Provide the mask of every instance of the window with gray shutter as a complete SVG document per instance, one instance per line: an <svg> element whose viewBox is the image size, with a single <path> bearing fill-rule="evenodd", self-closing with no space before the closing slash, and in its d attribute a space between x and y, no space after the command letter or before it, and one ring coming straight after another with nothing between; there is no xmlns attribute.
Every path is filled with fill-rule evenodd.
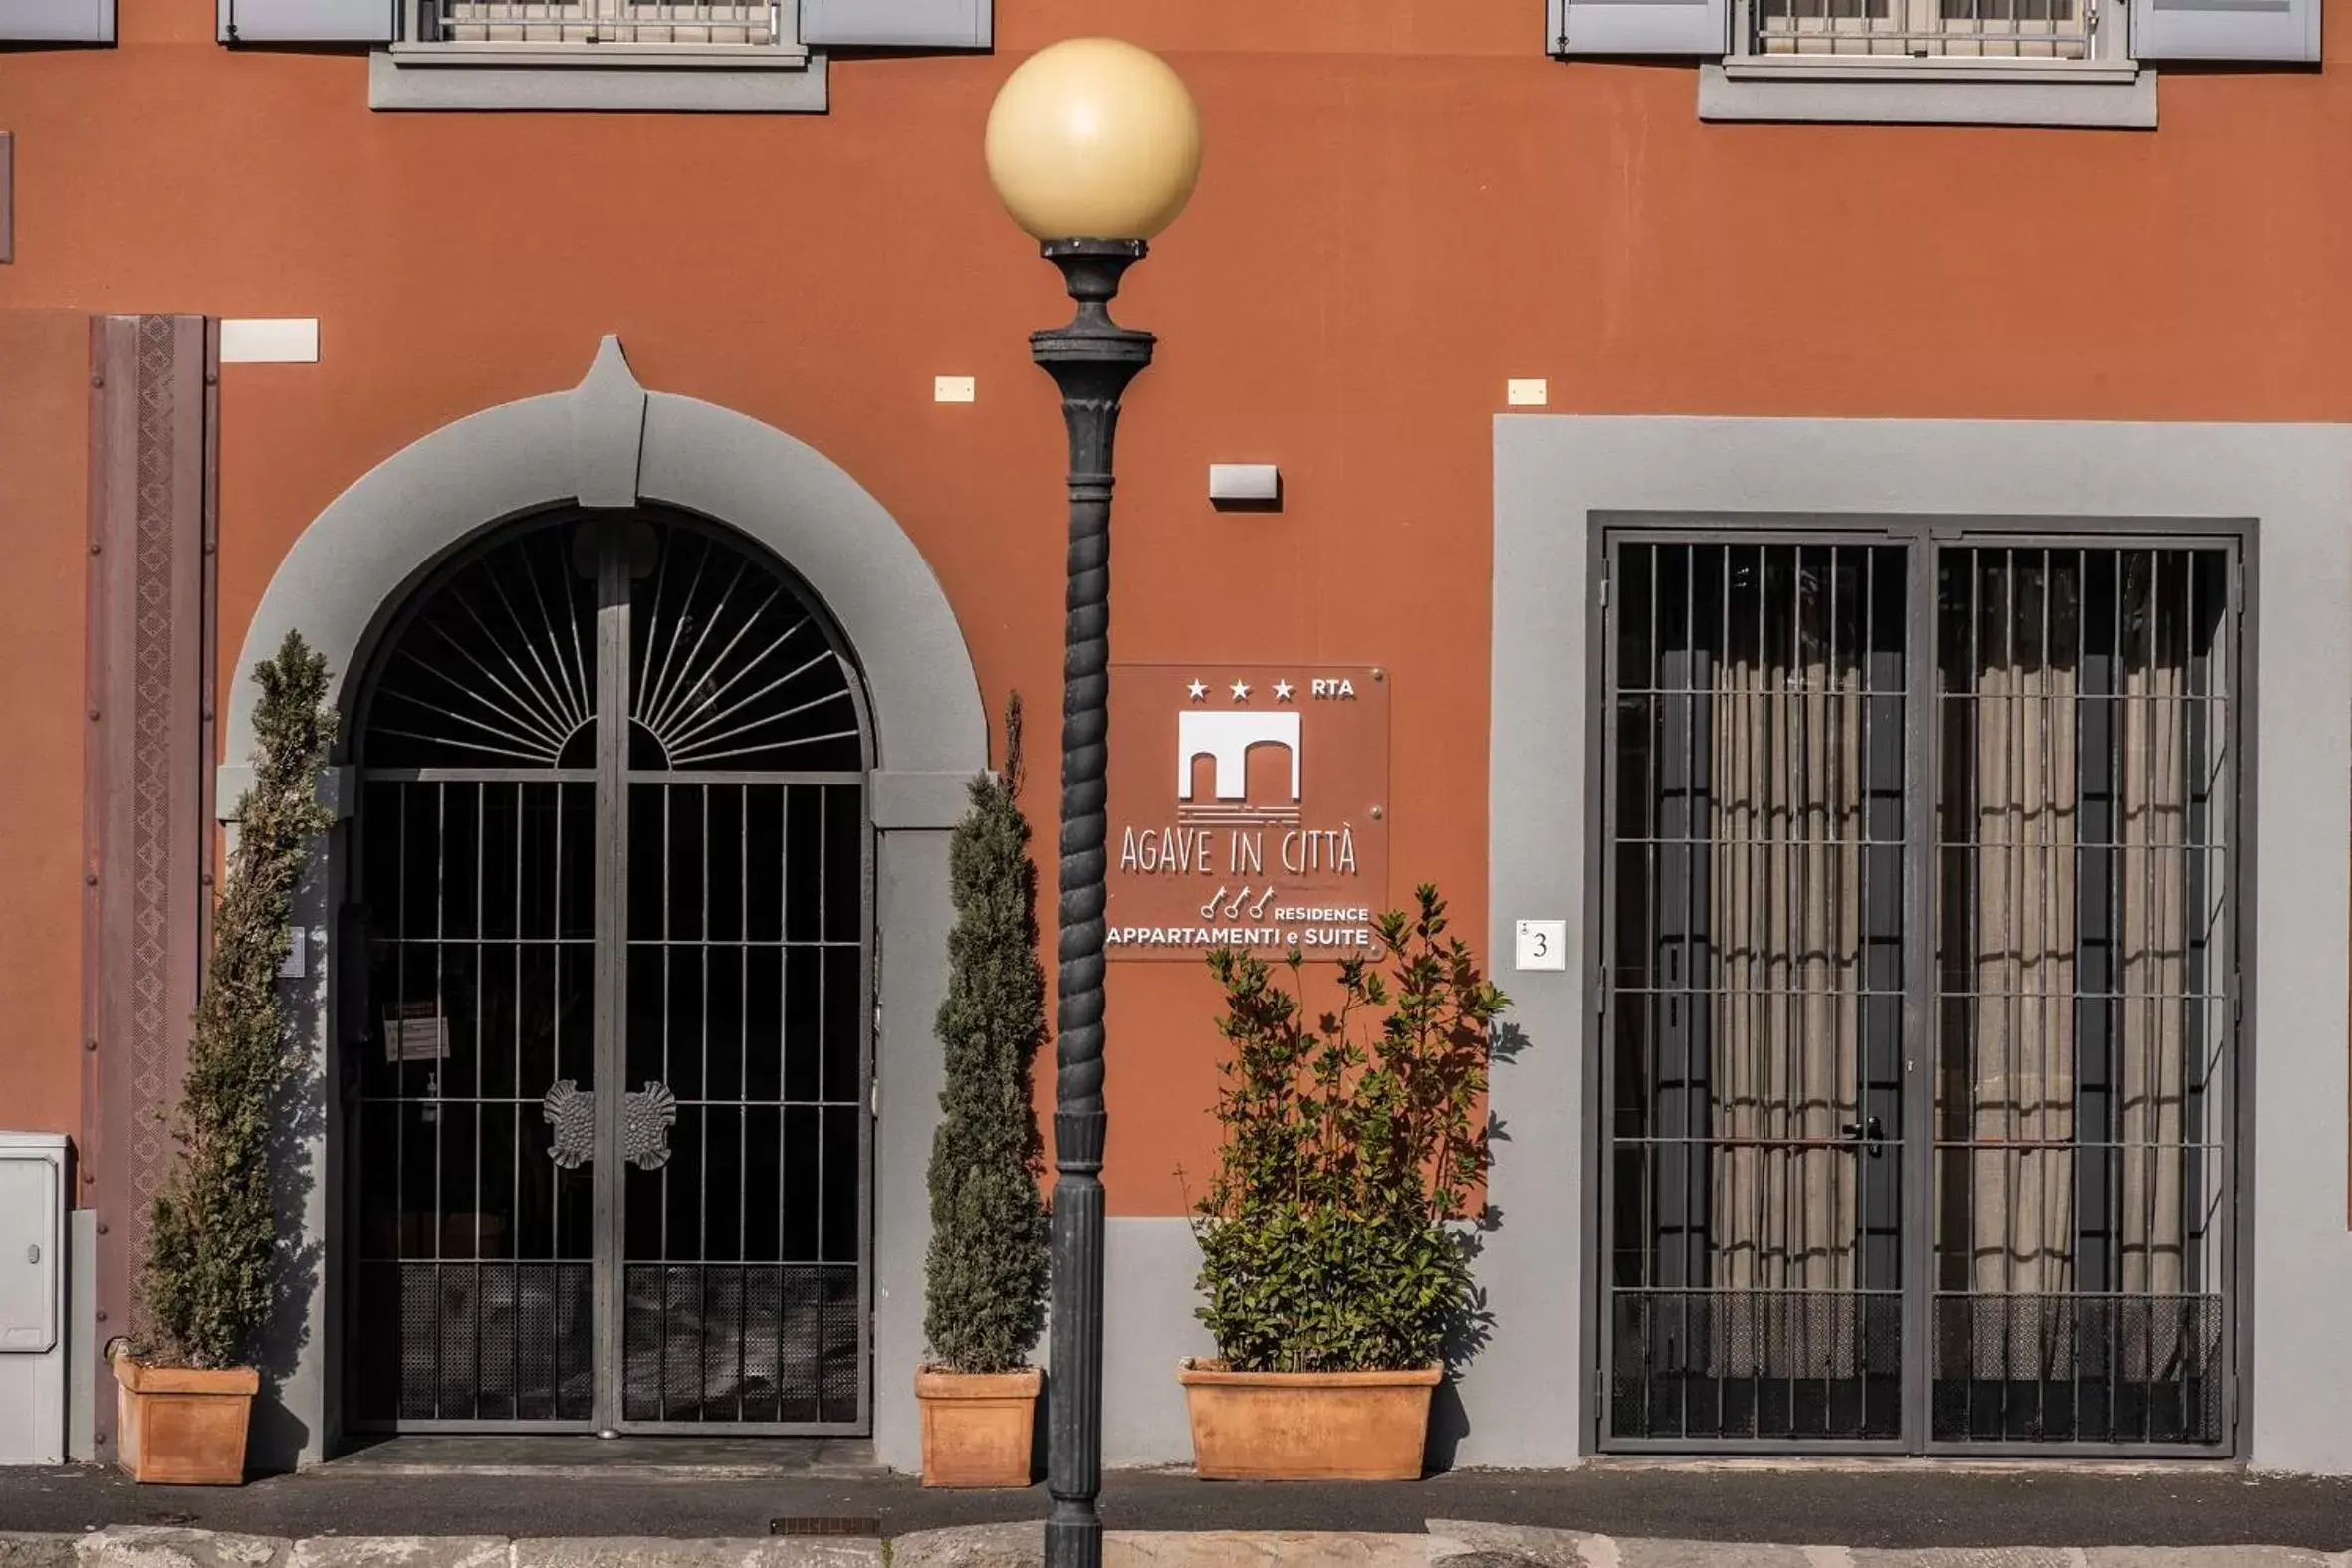
<svg viewBox="0 0 2352 1568"><path fill-rule="evenodd" d="M0 4L0 40L82 43L113 43L116 38L116 0L7 0Z"/></svg>
<svg viewBox="0 0 2352 1568"><path fill-rule="evenodd" d="M218 37L224 42L320 43L390 42L395 36L399 0L217 0Z"/></svg>
<svg viewBox="0 0 2352 1568"><path fill-rule="evenodd" d="M1625 56L1644 55L1719 56L1727 52L1729 0L1547 0L1553 53L1564 56Z"/></svg>
<svg viewBox="0 0 2352 1568"><path fill-rule="evenodd" d="M992 0L801 0L801 42L813 47L857 46L947 49L988 49L993 44Z"/></svg>
<svg viewBox="0 0 2352 1568"><path fill-rule="evenodd" d="M390 47L369 54L369 105L378 110L666 111L736 112L813 112L825 109L825 63L795 36L796 0L402 0L402 27Z"/></svg>
<svg viewBox="0 0 2352 1568"><path fill-rule="evenodd" d="M2132 52L2140 60L2177 60L2317 62L2320 58L2320 0L2132 0Z"/></svg>

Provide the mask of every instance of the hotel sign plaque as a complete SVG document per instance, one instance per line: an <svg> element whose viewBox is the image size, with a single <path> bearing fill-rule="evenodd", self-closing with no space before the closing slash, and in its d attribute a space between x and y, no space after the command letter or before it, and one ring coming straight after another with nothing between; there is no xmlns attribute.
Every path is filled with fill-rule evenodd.
<svg viewBox="0 0 2352 1568"><path fill-rule="evenodd" d="M1387 901L1388 682L1378 667L1270 664L1113 666L1108 789L1106 957L1196 962L1217 947L1245 948L1271 960L1296 948L1307 960L1376 955L1373 921Z"/></svg>

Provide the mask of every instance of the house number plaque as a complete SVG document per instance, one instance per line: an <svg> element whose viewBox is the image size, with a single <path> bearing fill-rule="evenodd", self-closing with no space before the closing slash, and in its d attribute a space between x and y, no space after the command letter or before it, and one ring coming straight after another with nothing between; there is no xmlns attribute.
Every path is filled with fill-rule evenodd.
<svg viewBox="0 0 2352 1568"><path fill-rule="evenodd" d="M1218 946L1246 949L1272 959L1294 949L1310 960L1377 955L1372 922L1387 900L1388 681L1377 666L1263 665L1114 665L1108 790L1106 957L1194 962Z"/></svg>

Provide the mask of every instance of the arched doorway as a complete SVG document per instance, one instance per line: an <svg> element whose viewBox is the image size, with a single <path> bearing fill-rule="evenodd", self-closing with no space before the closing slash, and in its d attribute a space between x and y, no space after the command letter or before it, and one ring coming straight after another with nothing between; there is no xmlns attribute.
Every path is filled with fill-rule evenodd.
<svg viewBox="0 0 2352 1568"><path fill-rule="evenodd" d="M869 1420L873 972L872 726L854 658L816 594L756 544L695 517L650 509L549 513L498 529L429 574L385 628L364 671L348 750L359 785L349 893L366 962L344 1056L349 1325L348 1422L360 1429L863 1432Z"/></svg>

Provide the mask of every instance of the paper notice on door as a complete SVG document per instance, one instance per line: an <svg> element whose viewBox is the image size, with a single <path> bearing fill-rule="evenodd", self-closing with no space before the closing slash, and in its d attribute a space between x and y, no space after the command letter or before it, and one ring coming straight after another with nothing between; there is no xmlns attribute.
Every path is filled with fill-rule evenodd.
<svg viewBox="0 0 2352 1568"><path fill-rule="evenodd" d="M403 1004L387 1011L384 1032L386 1060L392 1062L444 1059L450 1055L447 1023L434 1003Z"/></svg>

